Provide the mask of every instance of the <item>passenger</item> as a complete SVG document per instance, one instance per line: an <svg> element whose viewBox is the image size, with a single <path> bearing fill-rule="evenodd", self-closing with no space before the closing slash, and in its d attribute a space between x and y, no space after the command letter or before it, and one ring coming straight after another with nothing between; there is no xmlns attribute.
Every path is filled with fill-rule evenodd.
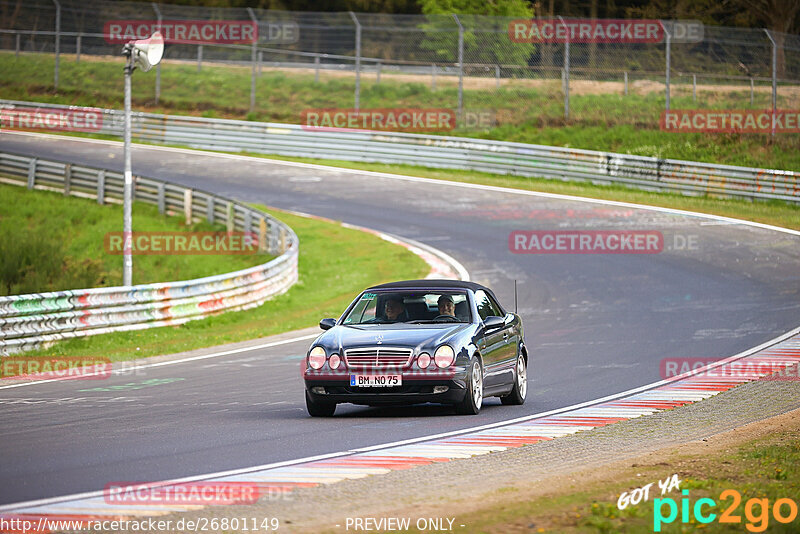
<svg viewBox="0 0 800 534"><path fill-rule="evenodd" d="M384 311L387 320L391 322L404 322L408 320L408 316L402 298L398 297L390 297L386 302Z"/></svg>
<svg viewBox="0 0 800 534"><path fill-rule="evenodd" d="M455 317L455 307L453 298L449 295L441 295L438 300L438 311L439 315L442 315Z"/></svg>

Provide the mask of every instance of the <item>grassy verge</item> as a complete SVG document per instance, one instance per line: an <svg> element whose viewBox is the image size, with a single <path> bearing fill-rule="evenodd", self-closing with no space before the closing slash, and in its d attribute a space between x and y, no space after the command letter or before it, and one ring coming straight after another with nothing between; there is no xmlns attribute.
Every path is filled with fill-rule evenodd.
<svg viewBox="0 0 800 534"><path fill-rule="evenodd" d="M322 317L337 317L356 294L369 285L400 279L425 277L429 269L425 262L404 248L389 243L371 234L344 228L338 224L300 217L255 205L291 226L300 238L299 282L287 292L257 308L245 311L226 313L174 327L164 327L132 332L120 332L61 342L47 349L30 352L25 356L72 356L103 357L118 361L177 352L251 339L315 325Z"/></svg>
<svg viewBox="0 0 800 534"><path fill-rule="evenodd" d="M122 285L122 256L106 253L104 239L107 233L122 231L122 206L110 204L102 206L91 200L40 190L29 191L24 187L0 184L0 295L5 295ZM137 255L134 259L134 280L136 284L197 278L243 269L269 261L270 255ZM138 232L192 232L225 231L225 225L202 222L186 227L183 217L159 215L157 207L137 202L133 206L134 230Z"/></svg>
<svg viewBox="0 0 800 534"><path fill-rule="evenodd" d="M616 93L572 94L570 120L563 118L563 98L559 84L526 79L503 87L465 88L463 98L465 110L494 109L497 125L489 129L441 132L485 138L619 152L670 158L800 171L800 134L779 134L773 143L766 134L675 133L660 131L659 121L665 102L663 91L633 92L627 96ZM257 81L257 110L249 112L250 68L207 64L199 74L194 64L166 61L162 69L160 105L155 105L154 77L144 73L133 78L135 109L155 112L295 123L302 122L301 112L311 108L349 108L353 107L354 77L326 73L318 84L308 70L265 71ZM66 59L61 61L59 90L52 87L53 57L27 53L15 58L13 53L0 53L0 96L7 99L26 100L76 105L121 108L123 92L120 60L88 57L77 64ZM446 84L433 91L427 84L387 73L379 84L364 76L360 100L362 108L454 108L458 99L456 87ZM765 109L771 106L768 93L759 90L751 107L748 90L734 91L699 88L696 102L685 88L676 88L671 101L671 109ZM779 92L778 109L797 109L797 88L791 87Z"/></svg>
<svg viewBox="0 0 800 534"><path fill-rule="evenodd" d="M654 533L655 498L675 499L678 514L671 524L663 523L661 532L670 533L704 531L709 532L759 532L782 533L797 532L800 525L800 516L786 524L774 520L773 507L778 499L791 499L797 508L800 491L800 442L796 439L800 426L796 421L761 437L721 451L686 454L674 453L655 462L635 463L621 471L609 472L587 484L579 474L572 475L570 487L547 492L547 496L526 499L519 488L511 487L498 489L495 501L503 502L486 507L476 504L474 511L458 515L458 522L469 526L471 532L494 533L550 532L567 533ZM617 503L620 495L648 483L669 478L674 472L680 476L680 492L676 488L662 496L656 482L650 490L649 500L618 510ZM734 504L733 497L721 496L722 491L735 489L741 497L740 503L731 510L731 518L739 518L739 523L720 523L721 514ZM716 514L715 520L707 524L699 523L693 514L695 503L702 498L712 499L715 504L702 506L702 515ZM688 521L682 522L682 498L689 498ZM767 500L769 510L763 511L760 505L747 504L750 499ZM783 503L781 512L784 517L790 516L790 505ZM669 504L661 507L664 518L669 516ZM688 490L688 495L682 495L681 490Z"/></svg>

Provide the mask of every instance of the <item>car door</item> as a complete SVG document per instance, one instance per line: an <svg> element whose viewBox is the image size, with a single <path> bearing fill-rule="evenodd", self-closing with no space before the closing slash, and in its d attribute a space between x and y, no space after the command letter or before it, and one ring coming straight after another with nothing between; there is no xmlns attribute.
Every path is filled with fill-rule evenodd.
<svg viewBox="0 0 800 534"><path fill-rule="evenodd" d="M508 357L508 326L501 328L482 332L478 345L483 359L485 371L484 383L486 388L490 389L508 382L506 366L506 361ZM503 316L487 294L482 290L477 290L474 295L478 313L482 321L491 316Z"/></svg>

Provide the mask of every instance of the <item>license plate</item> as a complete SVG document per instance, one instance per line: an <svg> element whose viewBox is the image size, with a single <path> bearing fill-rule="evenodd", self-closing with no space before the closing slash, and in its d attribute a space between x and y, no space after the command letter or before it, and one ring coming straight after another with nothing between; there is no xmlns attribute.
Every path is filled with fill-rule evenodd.
<svg viewBox="0 0 800 534"><path fill-rule="evenodd" d="M350 385L358 387L393 387L402 385L402 375L396 374L394 375L350 375Z"/></svg>

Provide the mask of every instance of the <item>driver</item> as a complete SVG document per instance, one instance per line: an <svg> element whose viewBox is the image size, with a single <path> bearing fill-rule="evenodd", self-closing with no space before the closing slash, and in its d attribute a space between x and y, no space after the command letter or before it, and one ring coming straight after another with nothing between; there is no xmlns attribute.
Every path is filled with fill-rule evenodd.
<svg viewBox="0 0 800 534"><path fill-rule="evenodd" d="M455 309L454 302L453 298L449 295L441 295L438 300L438 311L439 315L443 315L455 317Z"/></svg>
<svg viewBox="0 0 800 534"><path fill-rule="evenodd" d="M390 297L385 304L385 309L384 309L387 320L394 322L402 322L408 320L408 319L402 297Z"/></svg>

